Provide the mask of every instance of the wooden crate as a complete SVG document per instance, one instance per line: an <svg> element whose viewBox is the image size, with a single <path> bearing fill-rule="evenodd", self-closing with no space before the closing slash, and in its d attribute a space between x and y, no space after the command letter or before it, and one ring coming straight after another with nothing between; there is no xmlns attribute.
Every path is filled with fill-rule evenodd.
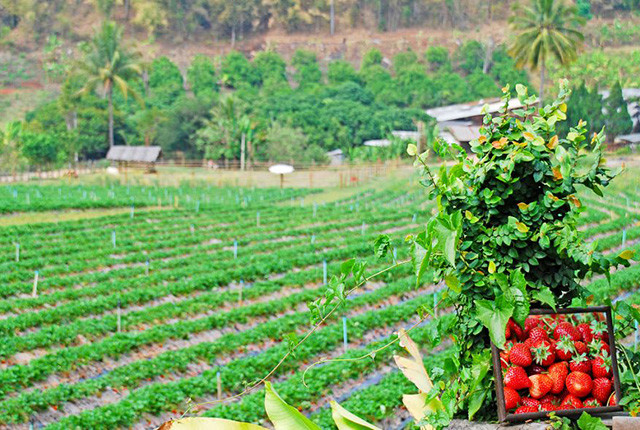
<svg viewBox="0 0 640 430"><path fill-rule="evenodd" d="M610 306L596 306L598 307L576 308L564 308L554 311L551 309L531 309L530 315L542 315L598 313L604 314L606 322L610 348L611 352L612 370L616 402L617 406L607 406L553 411L558 416L577 418L585 411L591 415L603 414L623 410L619 403L622 396L617 362L613 322L611 310ZM521 422L531 420L543 420L548 418L549 412L545 411L521 414L507 413L505 406L503 378L499 352L499 349L491 342L492 355L497 398L498 414L500 422Z"/></svg>

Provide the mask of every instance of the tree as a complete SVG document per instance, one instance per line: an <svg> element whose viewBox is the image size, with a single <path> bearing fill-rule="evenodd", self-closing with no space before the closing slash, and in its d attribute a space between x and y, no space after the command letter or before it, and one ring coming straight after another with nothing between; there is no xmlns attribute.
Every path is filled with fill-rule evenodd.
<svg viewBox="0 0 640 430"><path fill-rule="evenodd" d="M371 66L376 65L381 65L383 58L382 53L378 49L372 48L363 55L360 69L361 73L365 69Z"/></svg>
<svg viewBox="0 0 640 430"><path fill-rule="evenodd" d="M314 160L314 154L318 154L312 150L316 146L311 144L311 152L308 142L308 138L300 129L287 126L275 121L267 131L266 135L265 156L269 161L276 162L297 162L322 161L322 159L318 160ZM324 156L324 150L319 152Z"/></svg>
<svg viewBox="0 0 640 430"><path fill-rule="evenodd" d="M253 61L253 65L258 74L260 79L263 83L267 80L285 82L286 80L286 64L282 57L277 52L268 50L257 53Z"/></svg>
<svg viewBox="0 0 640 430"><path fill-rule="evenodd" d="M259 78L258 73L254 67L243 54L237 51L231 51L223 60L220 71L222 77L222 81L227 85L236 89L246 86L254 86L259 84Z"/></svg>
<svg viewBox="0 0 640 430"><path fill-rule="evenodd" d="M196 143L204 152L206 157L214 159L224 159L226 163L231 159L235 159L241 156L241 143L244 134L246 140L251 131L251 124L245 113L245 109L240 99L232 95L226 95L219 100L211 111L211 119L204 121L204 127L196 132Z"/></svg>
<svg viewBox="0 0 640 430"><path fill-rule="evenodd" d="M209 96L218 89L216 81L215 70L214 66L210 58L202 54L198 54L193 59L187 71L187 79L190 85L192 91L197 97L202 96Z"/></svg>
<svg viewBox="0 0 640 430"><path fill-rule="evenodd" d="M357 73L351 63L345 60L334 60L329 63L327 75L329 83L333 84L337 84L345 82L350 81L358 83L361 81Z"/></svg>
<svg viewBox="0 0 640 430"><path fill-rule="evenodd" d="M445 67L450 68L450 64L449 53L445 47L441 46L430 46L425 53L425 58L430 67L431 71L437 71Z"/></svg>
<svg viewBox="0 0 640 430"><path fill-rule="evenodd" d="M79 71L88 80L82 90L86 92L95 90L100 84L108 101L108 137L109 147L114 146L113 93L114 87L118 88L126 98L128 92L138 99L137 93L130 87L130 81L138 77L141 72L138 53L125 47L123 39L123 29L113 22L105 21L92 39L84 59L77 64Z"/></svg>
<svg viewBox="0 0 640 430"><path fill-rule="evenodd" d="M60 146L58 143L58 137L52 134L44 132L45 133L25 132L22 133L22 153L31 163L40 166L47 165L59 161L59 158L62 154Z"/></svg>
<svg viewBox="0 0 640 430"><path fill-rule="evenodd" d="M545 69L549 56L553 57L563 66L567 65L577 58L577 53L584 38L583 34L579 30L580 26L585 22L584 18L578 15L577 8L573 5L568 4L563 0L533 0L529 6L515 4L514 13L509 19L511 30L515 33L515 37L509 49L518 67L529 66L532 70L540 69L540 77L539 106L543 106L545 79Z"/></svg>
<svg viewBox="0 0 640 430"><path fill-rule="evenodd" d="M179 68L166 56L162 56L153 60L150 66L148 78L149 94L150 92L149 102L155 106L160 107L170 106L180 95L184 93L183 78Z"/></svg>
<svg viewBox="0 0 640 430"><path fill-rule="evenodd" d="M294 77L298 84L302 87L320 83L322 75L315 53L299 49L294 54L292 61L292 65L296 70Z"/></svg>
<svg viewBox="0 0 640 430"><path fill-rule="evenodd" d="M612 141L616 136L628 133L633 129L633 123L629 114L627 104L623 97L620 82L616 81L614 85L611 87L609 97L605 100L607 134Z"/></svg>
<svg viewBox="0 0 640 430"><path fill-rule="evenodd" d="M605 119L603 113L603 103L602 96L597 92L597 88L594 88L590 91L585 85L583 81L579 86L573 88L567 104L567 120L558 125L558 129L565 135L568 133L570 128L568 124L576 124L581 120L586 121L589 135L600 132L605 124Z"/></svg>
<svg viewBox="0 0 640 430"><path fill-rule="evenodd" d="M10 168L14 177L15 175L16 169L20 162L21 155L22 133L22 123L18 121L6 123L4 130L0 130L0 164L5 168Z"/></svg>

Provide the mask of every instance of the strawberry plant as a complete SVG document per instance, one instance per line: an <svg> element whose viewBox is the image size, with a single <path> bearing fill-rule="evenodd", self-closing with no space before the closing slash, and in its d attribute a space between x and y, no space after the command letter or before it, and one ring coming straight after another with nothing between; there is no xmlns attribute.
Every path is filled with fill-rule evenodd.
<svg viewBox="0 0 640 430"><path fill-rule="evenodd" d="M457 322L456 332L457 364L453 372L444 378L449 382L460 379L460 385L448 383L439 395L458 399L446 412L450 418L462 410L471 418L480 417L492 419L493 388L490 376L479 378L477 358L486 355L491 341L500 348L505 347L510 318L523 330L530 306L554 308L584 302L588 294L580 284L581 280L595 273L609 276L610 267L628 264L634 253L626 250L613 256L598 253L595 243L585 243L577 228L577 221L584 208L577 189L587 189L600 196L619 171L607 168L602 153L604 131L588 137L586 124L581 120L563 139L556 132L556 123L566 119L566 100L569 94L566 82L561 85L558 99L538 111L532 106L536 99L521 84L516 87L517 96L524 107L511 112L507 109L510 96L509 87L504 88L503 107L498 116L485 115L479 138L471 143L471 156L459 146L436 142L432 150L440 157L451 157L455 162L433 171L427 164L429 151L419 154L415 145L409 145L408 150L422 174L422 183L438 204L438 211L428 222L425 229L410 238L418 284L426 281L426 268L433 268L433 278L447 283L446 302L456 308ZM545 368L555 361L556 351L544 329L535 327L532 331L542 331L531 340L530 350L535 364ZM554 384L537 375L531 393L542 398ZM558 327L558 331L572 340L581 336L577 328ZM571 349L563 345L561 354L568 354Z"/></svg>

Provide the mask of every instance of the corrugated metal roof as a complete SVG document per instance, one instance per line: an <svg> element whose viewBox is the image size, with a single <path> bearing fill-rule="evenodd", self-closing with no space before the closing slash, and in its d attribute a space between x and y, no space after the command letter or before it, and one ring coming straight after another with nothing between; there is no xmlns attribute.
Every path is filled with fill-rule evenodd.
<svg viewBox="0 0 640 430"><path fill-rule="evenodd" d="M620 135L615 138L615 143L626 143L635 144L640 143L640 133L633 133L635 134Z"/></svg>
<svg viewBox="0 0 640 430"><path fill-rule="evenodd" d="M387 147L391 145L390 141L386 139L380 139L376 140L369 140L362 143L366 146L375 147Z"/></svg>
<svg viewBox="0 0 640 430"><path fill-rule="evenodd" d="M391 132L392 135L399 138L403 140L419 140L421 134L417 131L403 130L396 130Z"/></svg>
<svg viewBox="0 0 640 430"><path fill-rule="evenodd" d="M107 154L106 159L114 161L143 162L148 163L152 163L157 161L161 155L162 150L160 146L132 146L118 145L110 148Z"/></svg>
<svg viewBox="0 0 640 430"><path fill-rule="evenodd" d="M480 127L478 126L452 125L445 128L450 132L458 142L469 142L476 139L481 135L479 131Z"/></svg>
<svg viewBox="0 0 640 430"><path fill-rule="evenodd" d="M458 120L480 116L482 115L482 108L486 103L488 106L488 113L497 113L504 103L499 99L493 99L491 100L481 100L476 102L452 105L442 107L427 109L426 113L437 120L438 122ZM523 106L518 99L514 98L509 101L509 110L521 108Z"/></svg>

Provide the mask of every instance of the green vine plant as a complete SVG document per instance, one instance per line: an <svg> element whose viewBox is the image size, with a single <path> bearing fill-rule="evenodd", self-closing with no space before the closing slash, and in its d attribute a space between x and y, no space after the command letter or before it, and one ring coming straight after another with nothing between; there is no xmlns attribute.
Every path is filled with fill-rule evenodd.
<svg viewBox="0 0 640 430"><path fill-rule="evenodd" d="M414 345L404 331L387 344L358 358L337 360L375 359L376 353L397 343L409 351L413 366L409 377L405 360L395 361L419 390L418 396L405 395L403 401L420 427L427 430L446 428L455 416L464 416L470 419L495 420L494 382L490 370L490 341L500 348L505 344L505 329L510 318L522 326L532 307L586 306L590 293L579 282L592 274L603 274L609 279L610 268L620 265L627 266L634 255L629 249L611 257L596 251L597 243L585 243L577 228L577 220L584 208L578 196L578 191L589 190L598 195L620 171L609 169L603 156L604 130L589 137L586 122L580 121L564 138L556 133L556 124L566 119L566 102L570 93L566 82L562 82L557 100L536 111L536 97L529 95L526 87L518 84L515 89L523 108L509 111L510 87L503 88L503 106L495 117L485 113L479 138L471 143L471 155L460 146L436 140L431 148L420 154L413 143L407 148L421 174L420 182L428 191L428 198L437 201L437 211L422 230L405 238L411 248L411 260L393 261L390 266L370 275L364 262L354 259L344 262L339 273L330 279L323 298L309 303L311 327L301 339L292 334L285 339L290 349L274 368L263 377L247 385L243 391L220 401L237 398L266 385L267 397L271 389L268 380L289 356L344 305L349 295L375 278L388 275L393 269L406 264L413 264L417 286L427 283L444 281L446 288L436 307L455 310L454 323L435 325L434 337L452 337L454 351L440 367L430 369L433 384ZM638 354L620 347L624 358L623 386L640 388L636 374L640 360ZM374 244L374 252L380 260L391 254L390 236L380 235ZM617 304L612 307L623 318L640 321L640 312L627 305ZM427 164L432 152L439 157L454 160L433 171ZM588 414L583 414L577 428L599 428ZM433 308L421 307L418 324L433 315ZM622 398L621 404L634 404L640 405L640 395ZM339 430L377 428L367 423L352 427L341 427L336 420ZM566 420L553 419L554 428L569 428ZM266 408L276 429L313 428L280 426ZM189 405L183 418L197 407L221 401ZM423 375L419 381L413 379L416 374Z"/></svg>
<svg viewBox="0 0 640 430"><path fill-rule="evenodd" d="M557 100L536 112L533 106L537 98L528 95L526 86L516 85L517 96L524 107L510 112L508 106L511 95L508 87L503 89L503 106L498 116L485 115L479 138L471 144L471 157L460 146L437 142L433 149L439 157L453 157L454 165L442 165L436 173L427 164L429 151L419 154L412 144L408 148L422 174L421 182L429 191L429 197L437 201L439 211L428 223L424 231L408 239L412 244L417 283L422 283L429 267L433 272L433 280L444 280L447 286L444 303L456 309L455 345L457 354L448 372L442 372L446 388L437 393L451 407L433 414L430 421L442 428L462 409L469 417L495 418L485 412L494 410L493 381L488 372L491 340L498 348L504 347L506 325L510 318L522 326L532 307L585 306L590 292L580 285L580 281L593 274L603 274L609 279L610 268L620 265L628 266L634 252L626 250L611 258L596 251L597 243L585 243L577 229L578 216L585 209L577 195L581 189L587 189L602 197L602 191L620 171L607 168L603 156L604 130L588 138L586 123L582 120L563 138L556 133L556 123L566 119L566 101L570 93L566 82L562 82Z"/></svg>

